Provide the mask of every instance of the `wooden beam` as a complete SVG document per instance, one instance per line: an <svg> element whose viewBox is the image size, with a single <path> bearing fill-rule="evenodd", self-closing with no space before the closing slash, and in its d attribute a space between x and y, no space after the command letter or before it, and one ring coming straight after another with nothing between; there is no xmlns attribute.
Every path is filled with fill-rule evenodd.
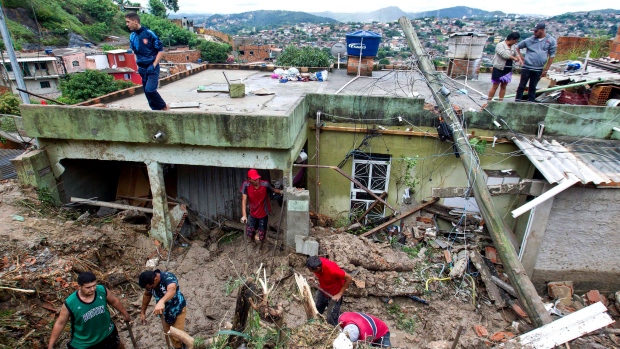
<svg viewBox="0 0 620 349"><path fill-rule="evenodd" d="M386 227L395 222L405 218L418 211L422 209L435 203L438 199L439 198L433 198L433 199L423 204L418 206L411 210L396 217L391 219L384 223L376 227L365 233L360 235L361 237L365 237L370 235Z"/></svg>
<svg viewBox="0 0 620 349"><path fill-rule="evenodd" d="M379 200L375 200L370 206L370 207L355 221L359 223L360 221L364 219L364 218L379 202ZM384 199L388 196L387 192L383 192L379 197L382 199Z"/></svg>
<svg viewBox="0 0 620 349"><path fill-rule="evenodd" d="M508 306L503 298L502 299L501 292L502 292L496 284L492 280L492 275L479 252L474 250L470 252L470 258L473 262L476 268L480 273L482 279L486 286L487 293L497 308L504 308Z"/></svg>
<svg viewBox="0 0 620 349"><path fill-rule="evenodd" d="M149 208L139 207L128 205L119 204L107 202L93 200L71 197L70 202L74 203L78 203L85 204L93 206L97 206L113 208L123 210L135 210L147 213L153 213L153 209Z"/></svg>
<svg viewBox="0 0 620 349"><path fill-rule="evenodd" d="M424 137L439 138L438 134L435 132L409 131L395 130L383 130L354 127L328 126L321 126L319 130L324 131L345 132L352 133L373 133L391 135L396 135L412 137ZM469 138L478 138L489 142L493 142L494 137L488 136L476 136L469 134L468 135ZM505 138L501 138L495 141L496 144L505 143L513 143L512 140ZM317 126L311 125L310 128L311 130L315 130Z"/></svg>

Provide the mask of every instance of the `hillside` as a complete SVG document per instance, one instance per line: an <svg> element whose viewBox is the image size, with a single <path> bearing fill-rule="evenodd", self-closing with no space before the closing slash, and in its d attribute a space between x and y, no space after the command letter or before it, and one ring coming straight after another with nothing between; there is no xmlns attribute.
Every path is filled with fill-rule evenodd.
<svg viewBox="0 0 620 349"><path fill-rule="evenodd" d="M260 11L254 11L235 14L217 15L210 16L206 20L208 26L214 26L216 29L229 34L235 34L240 30L260 30L280 27L286 25L294 25L302 23L313 23L317 24L326 23L326 24L337 23L338 21L331 18L322 17L303 12L281 11L262 10ZM194 20L198 21L201 20L197 18Z"/></svg>
<svg viewBox="0 0 620 349"><path fill-rule="evenodd" d="M3 0L4 8L8 21L8 25L16 47L21 48L35 48L40 45L44 47L65 46L69 45L70 41L74 44L84 40L96 43L100 42L106 35L129 36L125 28L123 16L118 7L112 0Z"/></svg>
<svg viewBox="0 0 620 349"><path fill-rule="evenodd" d="M470 17L475 16L488 17L492 17L496 15L501 16L506 15L500 11L494 11L492 12L464 6L457 6L455 7L445 8L431 11L427 11L412 13L410 13L410 18L421 18L433 16L438 18L442 18L446 17L451 18L462 18L463 16Z"/></svg>
<svg viewBox="0 0 620 349"><path fill-rule="evenodd" d="M418 18L431 17L431 16L441 18L445 17L454 18L477 16L491 17L496 15L501 16L506 15L502 12L498 11L491 12L464 6L460 6L440 9L429 11L410 13L405 12L398 7L392 6L370 12L346 13L324 12L313 13L314 15L327 17L335 19L341 22L365 22L367 23L375 21L382 22L392 22L397 21L400 17L405 16L412 19Z"/></svg>

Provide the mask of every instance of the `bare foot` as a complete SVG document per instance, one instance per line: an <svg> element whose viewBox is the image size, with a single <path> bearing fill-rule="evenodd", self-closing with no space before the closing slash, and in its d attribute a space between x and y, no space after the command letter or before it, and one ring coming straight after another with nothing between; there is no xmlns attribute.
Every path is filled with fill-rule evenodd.
<svg viewBox="0 0 620 349"><path fill-rule="evenodd" d="M161 109L164 111L166 111L170 110L170 105L168 104L166 104L165 108Z"/></svg>

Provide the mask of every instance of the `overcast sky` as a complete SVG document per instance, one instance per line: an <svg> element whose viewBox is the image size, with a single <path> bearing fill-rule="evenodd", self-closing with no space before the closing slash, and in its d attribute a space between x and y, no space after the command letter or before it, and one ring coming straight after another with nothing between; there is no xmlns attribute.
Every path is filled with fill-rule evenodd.
<svg viewBox="0 0 620 349"><path fill-rule="evenodd" d="M391 6L399 6L403 11L410 12L427 11L463 5L488 11L502 11L506 13L556 15L568 12L583 11L610 8L620 8L618 0L599 0L595 1L573 0L530 0L508 1L496 1L492 4L486 0L470 0L465 3L461 0L445 0L439 4L435 2L408 2L391 0L377 1L364 0L348 1L336 1L316 0L307 2L303 1L277 0L263 1L243 0L207 1L202 0L178 0L180 9L178 13L201 13L218 14L236 13L259 10L284 10L310 12L321 12L325 11L340 12L368 12ZM149 0L138 0L142 5L147 6Z"/></svg>

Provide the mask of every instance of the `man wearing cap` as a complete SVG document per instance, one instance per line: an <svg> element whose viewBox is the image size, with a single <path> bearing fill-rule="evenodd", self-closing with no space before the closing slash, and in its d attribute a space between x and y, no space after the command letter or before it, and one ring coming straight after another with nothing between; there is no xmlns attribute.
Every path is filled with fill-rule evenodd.
<svg viewBox="0 0 620 349"><path fill-rule="evenodd" d="M522 99L525 88L529 81L528 96L528 101L532 102L536 102L536 87L540 79L546 75L548 70L552 63L556 53L557 45L556 40L552 37L545 34L546 27L545 23L538 23L535 27L533 36L524 40L517 44L519 55L521 49L525 48L527 49L522 69L521 70L521 76L515 99L519 103Z"/></svg>
<svg viewBox="0 0 620 349"><path fill-rule="evenodd" d="M258 233L258 238L261 243L265 241L268 220L268 216L271 210L270 199L270 193L276 193L281 194L281 190L273 188L269 182L261 179L261 177L255 169L248 170L248 180L244 181L240 189L242 196L242 214L241 223L247 223L246 235L249 239L254 241L256 233ZM249 201L250 215L247 215L247 207Z"/></svg>
<svg viewBox="0 0 620 349"><path fill-rule="evenodd" d="M340 315L338 321L340 326L352 342L362 341L371 345L371 346L387 348L391 347L390 338L390 334L388 326L382 321L374 316L363 313L355 312L345 312Z"/></svg>

